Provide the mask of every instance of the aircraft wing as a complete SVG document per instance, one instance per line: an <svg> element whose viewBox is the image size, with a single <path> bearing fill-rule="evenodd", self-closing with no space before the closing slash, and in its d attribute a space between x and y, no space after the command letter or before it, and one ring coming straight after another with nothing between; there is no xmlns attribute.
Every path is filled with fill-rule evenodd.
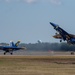
<svg viewBox="0 0 75 75"><path fill-rule="evenodd" d="M4 50L4 51L8 50L10 51L13 50L11 51L21 50L22 49L23 50L27 48L23 47L17 47L5 46L0 46L0 50Z"/></svg>

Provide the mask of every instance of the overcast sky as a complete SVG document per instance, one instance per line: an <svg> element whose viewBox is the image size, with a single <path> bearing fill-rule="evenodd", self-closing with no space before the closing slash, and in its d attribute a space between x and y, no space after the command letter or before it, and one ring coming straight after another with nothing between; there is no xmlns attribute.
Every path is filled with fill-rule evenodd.
<svg viewBox="0 0 75 75"><path fill-rule="evenodd" d="M59 42L59 40L55 39L52 37L55 33L56 32L53 28L49 23L49 22L53 22L57 24L68 32L74 34L75 34L75 0L0 0L0 42L5 42L9 43L11 39L12 40L16 42L17 40L21 40L22 43L34 43L38 41L36 40L41 40L43 42Z"/></svg>

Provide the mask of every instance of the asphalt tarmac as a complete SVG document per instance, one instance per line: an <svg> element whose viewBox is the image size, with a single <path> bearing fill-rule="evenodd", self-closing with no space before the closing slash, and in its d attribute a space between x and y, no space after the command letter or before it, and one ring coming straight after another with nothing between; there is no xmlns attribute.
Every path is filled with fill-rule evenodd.
<svg viewBox="0 0 75 75"><path fill-rule="evenodd" d="M61 56L67 55L65 56L71 55L71 52L66 51L68 52L61 52L49 51L37 51L25 50L17 50L19 51L15 51L14 50L13 55L17 55L30 56L60 56L63 55ZM4 55L4 51L0 50L0 55ZM6 53L6 55L12 55L10 53Z"/></svg>

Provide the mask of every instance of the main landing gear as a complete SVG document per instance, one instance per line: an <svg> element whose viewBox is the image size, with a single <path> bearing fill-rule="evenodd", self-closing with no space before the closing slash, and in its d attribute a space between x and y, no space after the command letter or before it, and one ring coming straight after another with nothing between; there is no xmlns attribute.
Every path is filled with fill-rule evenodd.
<svg viewBox="0 0 75 75"><path fill-rule="evenodd" d="M62 40L59 41L62 42Z"/></svg>
<svg viewBox="0 0 75 75"><path fill-rule="evenodd" d="M13 55L13 52L8 52L12 55ZM5 56L7 52L4 52L4 54Z"/></svg>
<svg viewBox="0 0 75 75"><path fill-rule="evenodd" d="M74 51L73 52L72 50L71 55L74 55Z"/></svg>
<svg viewBox="0 0 75 75"><path fill-rule="evenodd" d="M7 52L4 52L4 56L6 53Z"/></svg>

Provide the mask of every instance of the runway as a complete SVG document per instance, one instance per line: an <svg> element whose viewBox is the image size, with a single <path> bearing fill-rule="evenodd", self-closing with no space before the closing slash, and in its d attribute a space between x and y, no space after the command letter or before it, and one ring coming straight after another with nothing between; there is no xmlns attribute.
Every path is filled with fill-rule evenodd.
<svg viewBox="0 0 75 75"><path fill-rule="evenodd" d="M10 53L6 53L6 55L3 54L4 53L4 51L0 51L0 56L72 56L71 54L72 53L67 51L67 52L55 52L55 51L31 51L31 50L19 50L19 51L15 51L13 52L13 55L11 55ZM73 55L73 56L75 56Z"/></svg>
<svg viewBox="0 0 75 75"><path fill-rule="evenodd" d="M70 55L69 52L51 52L53 53L49 52L36 52L32 51L34 52L30 51L29 52L27 51L26 50L24 54L24 52L20 52L18 51L14 52L14 55L10 55L8 52L6 55L3 55L3 51L1 52L0 53L0 75L74 75L75 73L75 55Z"/></svg>

